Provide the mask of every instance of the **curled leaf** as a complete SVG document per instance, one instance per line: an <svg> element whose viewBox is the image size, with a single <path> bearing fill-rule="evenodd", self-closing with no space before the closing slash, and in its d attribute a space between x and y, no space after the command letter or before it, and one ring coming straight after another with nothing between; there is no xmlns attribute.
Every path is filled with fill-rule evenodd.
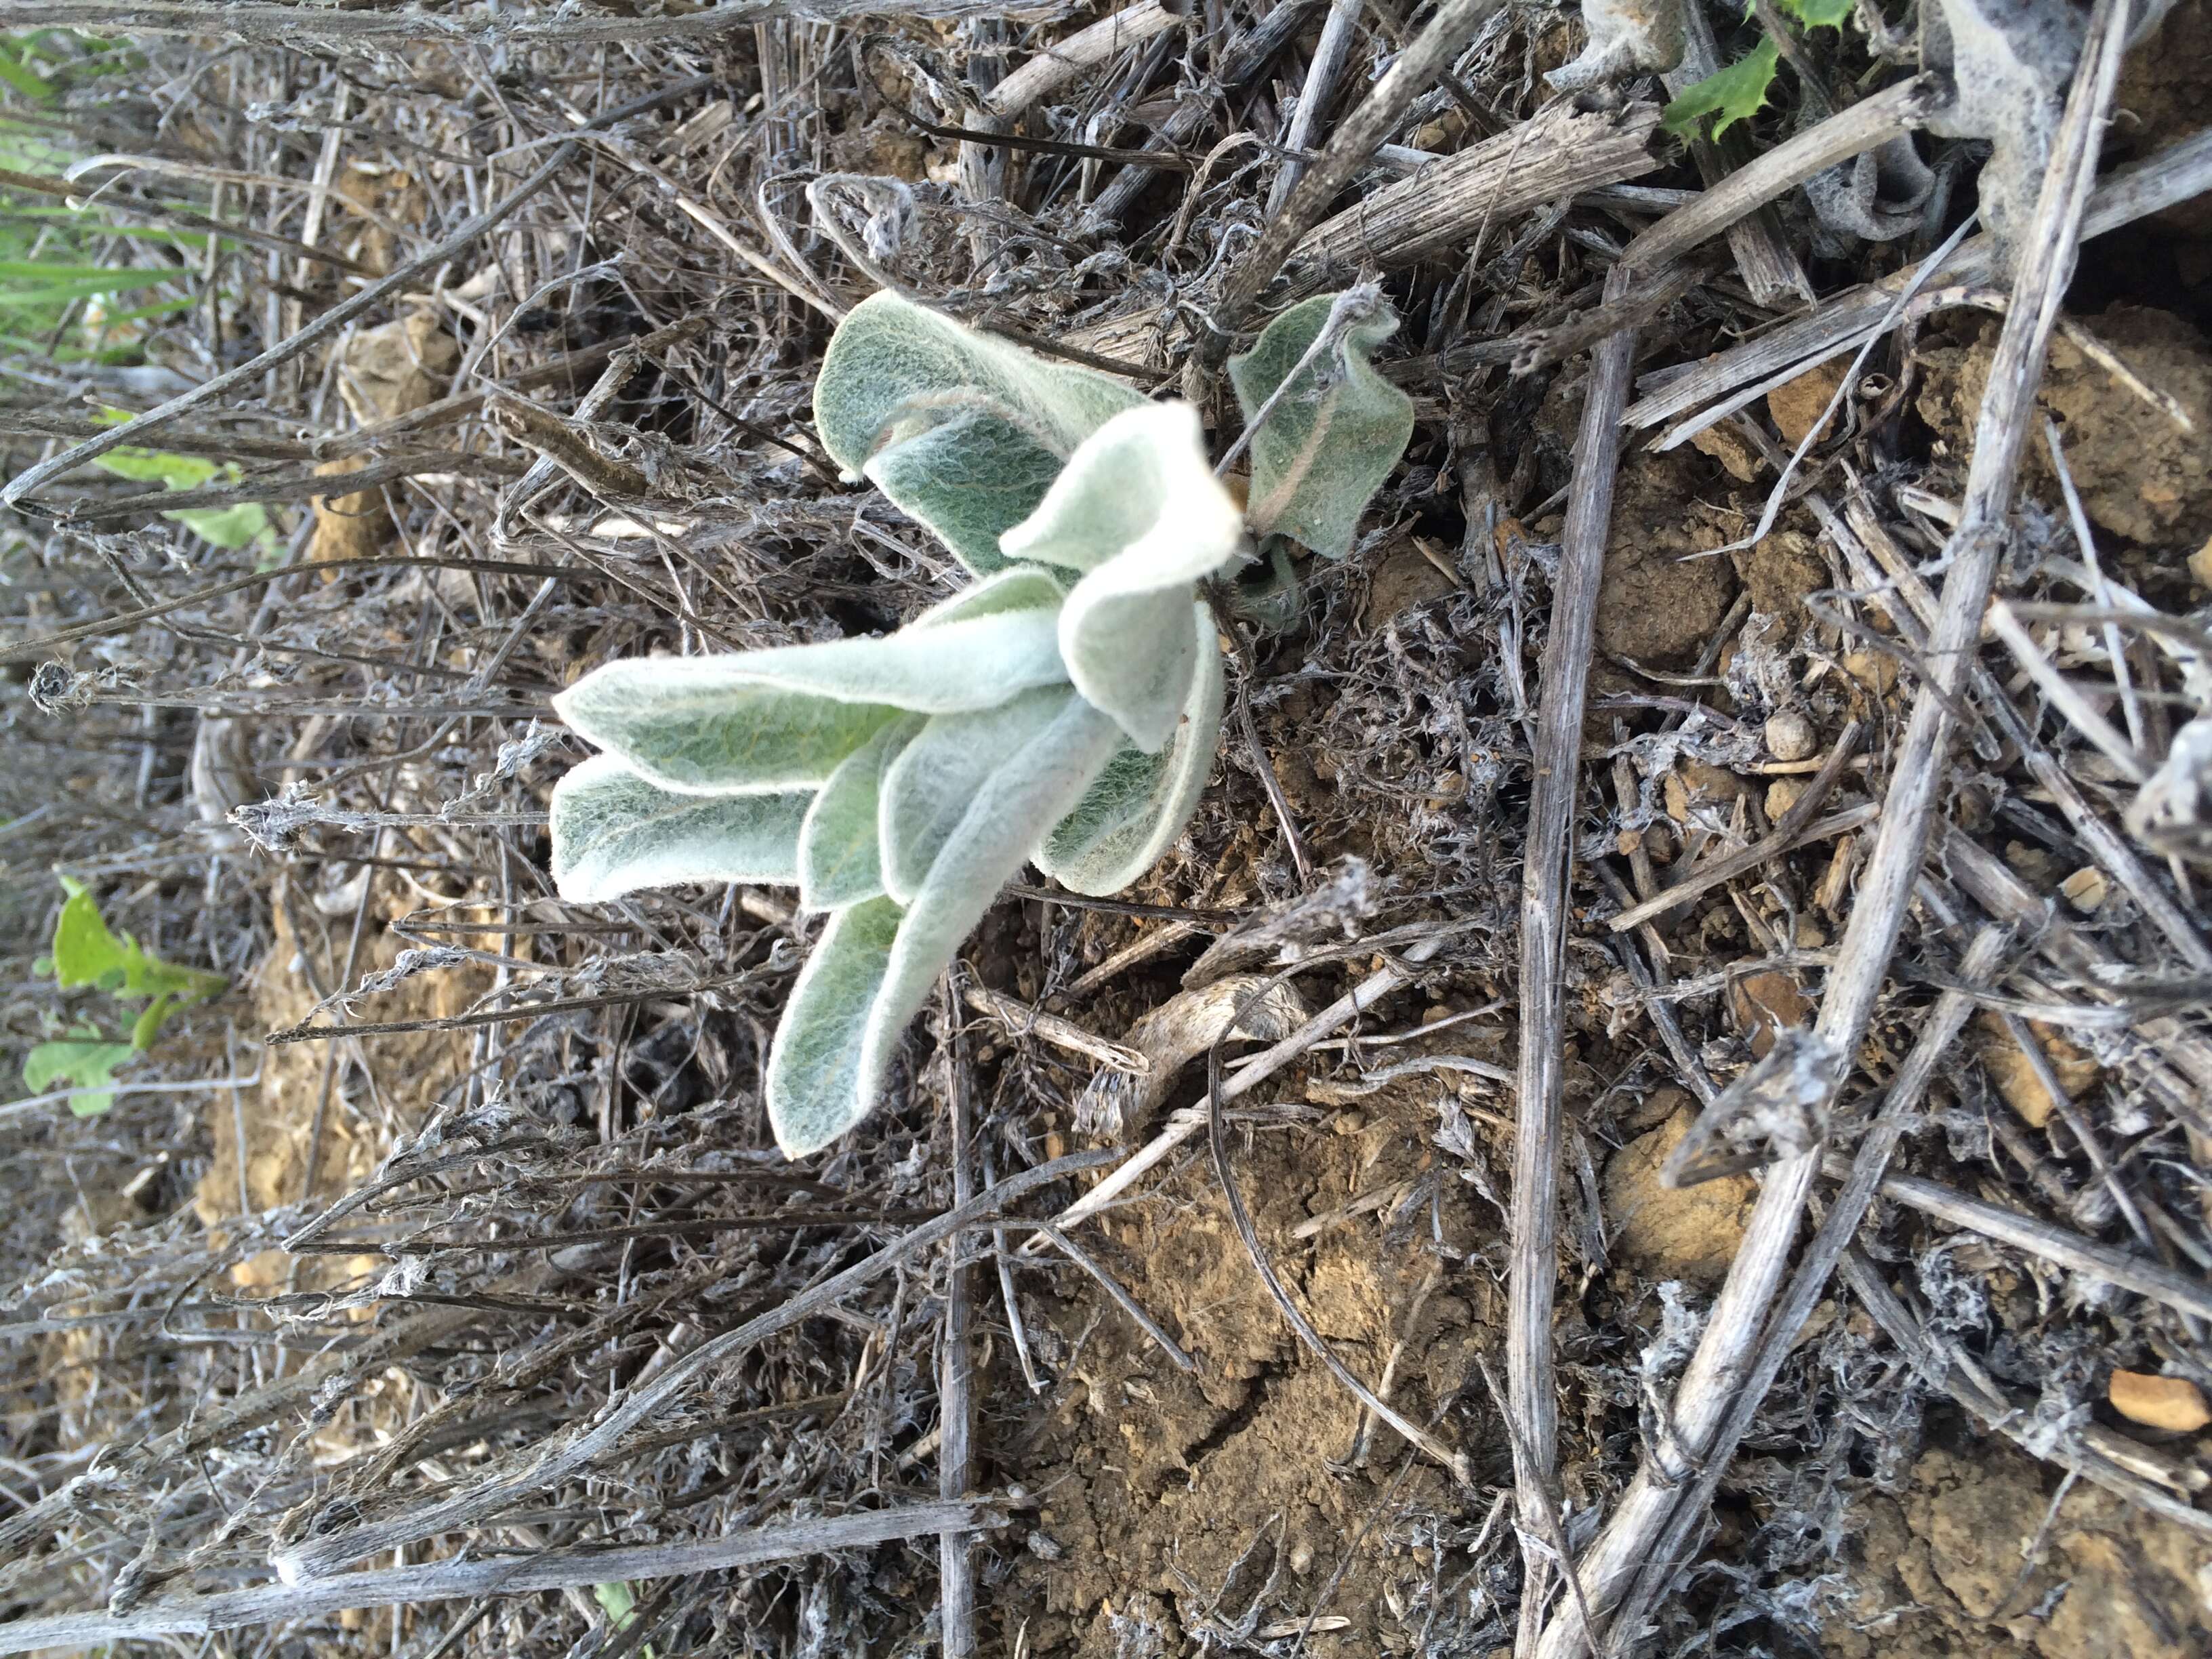
<svg viewBox="0 0 2212 1659"><path fill-rule="evenodd" d="M799 832L811 798L805 793L702 795L665 792L631 772L613 757L601 754L574 767L556 785L551 803L552 873L562 898L579 902L605 902L638 890L695 882L790 883L797 879Z"/></svg>
<svg viewBox="0 0 2212 1659"><path fill-rule="evenodd" d="M1033 512L1052 480L1085 439L1115 415L1145 401L1136 392L1103 374L1045 359L885 291L857 306L838 326L817 382L813 405L823 446L847 472L870 477L896 505L930 529L969 569L986 574L1004 568L999 538Z"/></svg>
<svg viewBox="0 0 2212 1659"><path fill-rule="evenodd" d="M1218 746L1224 692L1223 666L1214 623L1206 605L1192 605L1196 641L1196 669L1182 722L1166 748L1152 755L1125 744L1070 814L1058 823L1034 854L1037 867L1073 892L1102 896L1120 891L1140 878L1181 835L1201 794Z"/></svg>
<svg viewBox="0 0 2212 1659"><path fill-rule="evenodd" d="M1059 641L1070 679L1085 699L1113 716L1140 749L1157 752L1174 736L1190 693L1197 652L1184 617L1195 583L1228 566L1243 547L1243 514L1206 463L1197 412L1186 404L1149 405L1115 417L1079 450L1032 516L1002 538L1009 557L1040 560L1085 571L1060 611Z"/></svg>
<svg viewBox="0 0 2212 1659"><path fill-rule="evenodd" d="M1397 327L1395 314L1370 288L1302 301L1273 320L1249 352L1229 359L1229 373L1248 425L1252 425L1252 487L1246 518L1255 535L1285 534L1328 557L1341 558L1350 551L1360 515L1400 459L1413 433L1413 400L1373 368L1370 353Z"/></svg>
<svg viewBox="0 0 2212 1659"><path fill-rule="evenodd" d="M682 793L769 793L817 787L854 750L902 711L936 714L988 708L1025 690L1066 681L1050 610L1026 608L957 619L884 636L709 657L643 659L609 664L555 698L556 709L572 728L659 787Z"/></svg>

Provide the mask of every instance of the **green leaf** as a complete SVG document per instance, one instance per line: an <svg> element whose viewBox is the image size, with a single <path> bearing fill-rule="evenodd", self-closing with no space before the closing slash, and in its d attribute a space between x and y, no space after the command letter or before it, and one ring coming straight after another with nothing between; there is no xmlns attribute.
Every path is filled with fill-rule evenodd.
<svg viewBox="0 0 2212 1659"><path fill-rule="evenodd" d="M933 718L902 750L883 772L878 813L878 838L884 886L901 903L911 902L950 838L999 769L1023 763L1025 751L1064 712L1075 695L1063 686L1031 691L994 709Z"/></svg>
<svg viewBox="0 0 2212 1659"><path fill-rule="evenodd" d="M1085 699L1113 717L1139 748L1154 752L1165 747L1177 728L1192 687L1197 655L1187 617L1196 581L1218 572L1239 556L1245 544L1242 511L1210 471L1197 412L1187 404L1151 404L1115 417L1079 450L1032 516L1002 538L1009 556L1041 559L1087 571L1070 592L1059 615L1059 647L1073 684Z"/></svg>
<svg viewBox="0 0 2212 1659"><path fill-rule="evenodd" d="M1223 667L1215 625L1206 605L1193 605L1198 646L1197 672L1182 723L1167 749L1155 755L1127 745L1116 754L1074 810L1059 823L1033 856L1038 868L1074 892L1100 897L1121 891L1144 875L1182 833L1201 795L1218 747L1224 700Z"/></svg>
<svg viewBox="0 0 2212 1659"><path fill-rule="evenodd" d="M166 993L156 997L141 1012L134 1021L131 1038L131 1045L135 1051L144 1052L151 1049L169 1015L174 1009L177 1000L174 993Z"/></svg>
<svg viewBox="0 0 2212 1659"><path fill-rule="evenodd" d="M126 446L97 459L97 464L112 473L142 483L159 483L170 489L192 489L218 479L234 483L241 475L236 465ZM180 523L215 547L230 550L263 545L274 549L275 532L265 507L258 502L244 502L228 507L185 508L161 514L162 517Z"/></svg>
<svg viewBox="0 0 2212 1659"><path fill-rule="evenodd" d="M116 1071L138 1053L131 1044L93 1041L55 1041L36 1044L27 1054L23 1068L24 1083L35 1093L44 1093L61 1081L79 1086L68 1101L72 1112L82 1118L105 1113L113 1103L112 1079Z"/></svg>
<svg viewBox="0 0 2212 1659"><path fill-rule="evenodd" d="M215 547L229 551L260 546L265 552L275 549L275 532L264 507L258 502L242 502L226 508L189 508L161 513L161 516L180 523Z"/></svg>
<svg viewBox="0 0 2212 1659"><path fill-rule="evenodd" d="M799 793L714 795L671 793L638 777L612 757L602 754L574 767L556 786L551 802L552 873L562 898L579 902L605 902L641 889L700 882L790 884L798 878L798 839L811 797Z"/></svg>
<svg viewBox="0 0 2212 1659"><path fill-rule="evenodd" d="M158 483L170 488L192 488L204 485L227 470L224 465L210 459L125 446L97 458L96 464L106 471L132 481L149 483Z"/></svg>
<svg viewBox="0 0 2212 1659"><path fill-rule="evenodd" d="M1778 64L1778 45L1769 36L1745 58L1686 88L1663 112L1662 125L1674 135L1686 137L1696 131L1700 121L1708 114L1719 116L1710 136L1717 139L1738 121L1747 119L1765 106Z"/></svg>
<svg viewBox="0 0 2212 1659"><path fill-rule="evenodd" d="M1051 611L1032 608L968 617L878 637L696 658L655 658L612 663L594 672L554 699L556 710L573 729L664 789L695 793L783 792L820 786L845 758L900 712L953 713L991 707L1026 689L1066 682Z"/></svg>
<svg viewBox="0 0 2212 1659"><path fill-rule="evenodd" d="M1047 829L1075 807L1122 741L1118 726L1081 699L1069 696L1058 717L1021 752L990 775L939 853L905 914L890 899L871 899L836 913L796 985L772 1047L767 1080L769 1115L780 1146L794 1159L818 1150L864 1119L877 1104L906 1026L927 1001L940 974Z"/></svg>
<svg viewBox="0 0 2212 1659"><path fill-rule="evenodd" d="M611 1629L617 1632L625 1630L637 1616L634 1594L627 1583L614 1582L597 1584L593 1588L594 1598L608 1617ZM641 1659L655 1659L654 1649L649 1643L640 1647Z"/></svg>
<svg viewBox="0 0 2212 1659"><path fill-rule="evenodd" d="M55 88L29 68L29 53L27 46L14 37L0 38L0 82L32 100L43 103L51 100L55 94Z"/></svg>
<svg viewBox="0 0 2212 1659"><path fill-rule="evenodd" d="M88 888L66 875L58 878L68 896L58 917L52 947L52 958L59 987L64 990L94 985L118 989L125 983L134 948L112 933Z"/></svg>
<svg viewBox="0 0 2212 1659"><path fill-rule="evenodd" d="M1250 443L1252 480L1246 519L1255 536L1285 533L1325 556L1341 559L1350 551L1361 514L1403 454L1414 425L1413 401L1371 366L1371 351L1396 328L1396 317L1373 291L1356 289L1345 295L1316 296L1291 307L1268 325L1249 352L1229 359L1229 373L1248 426L1257 424Z"/></svg>
<svg viewBox="0 0 2212 1659"><path fill-rule="evenodd" d="M816 797L801 829L798 847L799 883L804 908L834 910L882 895L884 890L878 840L879 806L884 771L926 723L925 716L909 715L884 726L838 766Z"/></svg>
<svg viewBox="0 0 2212 1659"><path fill-rule="evenodd" d="M58 877L68 896L58 916L51 954L58 986L64 990L94 985L122 998L169 998L174 1006L164 1012L216 995L228 984L224 975L175 965L145 952L129 934L118 935L110 930L88 889L70 877Z"/></svg>
<svg viewBox="0 0 2212 1659"><path fill-rule="evenodd" d="M1852 16L1856 0L1777 0L1781 9L1810 27L1831 27L1839 29Z"/></svg>
<svg viewBox="0 0 2212 1659"><path fill-rule="evenodd" d="M826 450L848 474L868 477L896 506L927 527L972 571L988 574L1005 566L998 538L1032 513L1049 483L1081 442L1111 416L1145 401L1138 392L1104 375L1043 358L884 291L860 303L841 323L830 345L813 395L817 424Z"/></svg>

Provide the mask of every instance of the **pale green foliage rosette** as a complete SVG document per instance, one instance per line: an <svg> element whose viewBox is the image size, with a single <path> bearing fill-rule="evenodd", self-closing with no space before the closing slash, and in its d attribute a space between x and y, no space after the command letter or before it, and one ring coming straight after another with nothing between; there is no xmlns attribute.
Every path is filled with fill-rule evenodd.
<svg viewBox="0 0 2212 1659"><path fill-rule="evenodd" d="M793 990L767 1066L767 1106L779 1144L793 1158L817 1151L866 1117L881 1096L904 1030L1006 883L1030 861L1075 892L1105 896L1135 881L1177 837L1195 806L1218 740L1224 685L1218 641L1197 585L1244 559L1253 545L1243 513L1209 467L1197 413L1186 404L1152 403L1107 377L1044 360L886 293L856 307L834 337L816 388L816 422L831 456L936 534L978 580L890 635L702 658L634 659L603 666L555 700L567 724L603 750L562 778L552 798L553 873L564 898L590 902L681 881L789 884L830 921ZM1347 361L1365 372L1370 335L1341 337L1317 384L1278 403L1280 419L1323 429L1340 415L1329 375ZM1299 525L1314 520L1313 484L1292 484ZM1348 538L1366 495L1333 519Z"/></svg>

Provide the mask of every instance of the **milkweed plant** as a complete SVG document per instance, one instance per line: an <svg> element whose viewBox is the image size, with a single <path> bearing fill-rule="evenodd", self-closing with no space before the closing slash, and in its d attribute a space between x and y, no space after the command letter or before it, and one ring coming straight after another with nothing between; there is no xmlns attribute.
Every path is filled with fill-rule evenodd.
<svg viewBox="0 0 2212 1659"><path fill-rule="evenodd" d="M820 440L849 477L865 477L945 544L973 580L890 635L730 654L618 660L585 676L555 700L564 722L601 750L562 777L551 799L552 871L563 899L605 902L640 889L697 882L795 884L801 906L830 917L791 994L768 1060L766 1107L781 1148L794 1159L820 1149L862 1121L878 1102L904 1030L1003 886L1029 862L1077 894L1106 896L1133 884L1178 836L1195 807L1218 742L1224 684L1218 636L1198 586L1280 536L1334 558L1349 552L1359 516L1410 439L1413 405L1369 361L1396 320L1371 288L1297 304L1228 366L1246 422L1251 479L1242 506L1210 465L1198 412L1186 403L1150 401L1109 376L1039 356L887 292L856 306L836 331L814 391Z"/></svg>

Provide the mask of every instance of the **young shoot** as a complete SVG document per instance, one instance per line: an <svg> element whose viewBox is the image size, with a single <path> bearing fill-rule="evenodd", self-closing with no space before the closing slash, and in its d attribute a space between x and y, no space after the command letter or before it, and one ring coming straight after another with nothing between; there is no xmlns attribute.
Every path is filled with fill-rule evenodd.
<svg viewBox="0 0 2212 1659"><path fill-rule="evenodd" d="M1218 742L1224 681L1219 641L1199 586L1250 558L1261 538L1286 536L1333 558L1349 551L1358 517L1411 436L1412 405L1368 362L1395 320L1370 289L1293 307L1230 370L1249 427L1253 507L1242 509L1210 464L1197 411L1185 403L1152 403L1107 375L1047 360L887 293L857 306L836 331L815 390L816 422L829 454L938 537L972 576L969 585L889 635L706 657L634 659L602 666L555 699L568 726L602 750L562 778L552 798L553 875L564 898L589 902L683 882L742 882L796 886L802 906L830 918L792 992L769 1059L766 1105L780 1146L794 1159L825 1146L869 1115L883 1093L905 1030L1002 888L1027 863L1082 895L1113 894L1137 880L1177 837L1194 809Z"/></svg>

